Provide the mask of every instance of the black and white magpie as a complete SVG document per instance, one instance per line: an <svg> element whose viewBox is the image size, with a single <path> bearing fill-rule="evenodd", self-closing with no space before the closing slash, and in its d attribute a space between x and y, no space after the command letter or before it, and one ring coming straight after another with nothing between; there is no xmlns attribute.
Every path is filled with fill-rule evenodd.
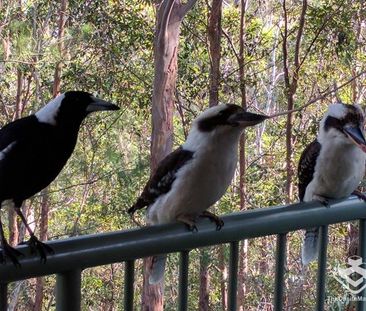
<svg viewBox="0 0 366 311"><path fill-rule="evenodd" d="M34 114L17 120L6 125L0 130L0 206L4 201L9 200L13 203L13 207L21 219L30 235L29 244L33 252L38 250L42 261L46 261L46 252L53 252L48 246L38 240L29 226L21 211L22 202L40 191L51 183L60 172L73 152L77 139L79 128L84 118L91 112L107 110L118 110L118 106L97 98L88 93L80 91L69 91L53 99L45 106ZM4 262L7 257L16 265L20 265L17 258L21 253L10 246L5 237L0 219L0 238L2 250L0 254L0 262Z"/></svg>
<svg viewBox="0 0 366 311"><path fill-rule="evenodd" d="M160 224L178 221L184 223L192 230L197 230L195 223L198 216L207 217L216 222L217 230L223 226L222 220L207 209L220 199L227 189L233 177L237 163L237 153L239 138L245 127L256 125L266 119L267 116L255 114L244 111L241 107L231 104L223 104L207 109L194 120L190 131L185 143L162 160L157 169L152 175L138 200L128 211L131 215L137 210L147 206L147 223L152 224ZM167 255L154 256L149 278L149 283L154 284L162 280Z"/></svg>
<svg viewBox="0 0 366 311"><path fill-rule="evenodd" d="M330 105L326 113L321 121L318 135L316 139L306 147L301 156L298 167L298 188L300 201L306 202L315 200L321 202L327 206L327 199L342 199L354 194L363 199L366 198L356 190L364 175L365 170L366 150L366 143L363 132L364 122L364 114L360 107L355 105L348 105L339 103ZM302 251L302 261L305 266L317 257L318 243L318 228L312 228L306 230Z"/></svg>

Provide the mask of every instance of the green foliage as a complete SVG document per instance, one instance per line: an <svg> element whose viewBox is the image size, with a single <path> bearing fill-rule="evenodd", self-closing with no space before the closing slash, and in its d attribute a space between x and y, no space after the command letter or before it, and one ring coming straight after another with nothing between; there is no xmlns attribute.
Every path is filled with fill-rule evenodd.
<svg viewBox="0 0 366 311"><path fill-rule="evenodd" d="M0 124L5 124L15 118L17 83L21 81L22 117L33 113L51 99L55 68L59 62L62 67L61 83L63 91L75 89L86 90L118 104L122 108L119 113L94 115L85 121L80 132L76 150L65 168L49 189L50 212L48 234L50 239L65 238L76 235L126 229L136 226L126 214L127 208L132 205L144 186L150 173L149 164L151 125L150 115L154 62L155 1L68 1L67 20L62 41L66 49L61 53L59 49L58 26L60 3L56 1L4 1L0 7ZM365 5L360 1L321 0L309 2L299 56L301 63L294 107L300 107L322 92L342 83L364 69L366 59L364 25ZM284 16L281 2L276 1L250 2L245 12L244 46L244 75L248 110L270 114L287 109L283 74L283 49ZM211 59L207 34L209 8L206 2L198 1L182 22L178 58L178 77L176 88L176 112L174 119L175 146L182 144L191 122L208 104ZM245 131L246 142L245 209L285 204L286 200L285 136L286 116ZM244 299L245 310L263 310L272 306L274 265L275 237L266 237L249 241L245 282L246 292ZM238 64L240 21L240 8L224 0L222 19L220 101L239 104L241 100L238 73ZM116 264L83 271L83 310L122 310L123 264ZM190 252L189 291L189 310L197 310L199 293L200 261L202 255L210 273L210 310L221 310L222 299L221 290L227 288L228 281L222 273L229 260L229 245ZM306 279L302 274L299 258L302 237L300 232L289 234L288 267L286 278L286 304L290 310L310 310L314 307L315 277L315 265L311 265ZM329 102L334 100L332 95L294 114L293 139L295 172L297 162L304 147L316 137L319 121ZM349 244L349 226L339 225L331 227L329 252L329 266L333 267L346 258L345 249ZM168 260L165 300L165 310L176 310L178 255L174 253ZM299 16L301 11L300 2L287 1L288 27L288 63L293 63ZM213 209L218 215L240 211L239 178L238 172L229 190ZM351 103L365 99L364 77L338 91L337 96L344 102ZM35 283L31 280L23 284L18 299L17 310L31 310L35 293ZM44 309L54 310L54 277L46 277ZM135 305L139 306L142 287L142 261L136 261ZM40 213L40 196L26 202L38 223ZM339 285L329 277L329 297L335 297L343 293ZM139 222L144 223L145 215L142 211L135 216ZM345 306L335 304L327 307L340 310ZM1 217L6 220L7 212L1 211ZM15 293L16 285L12 284L10 293Z"/></svg>

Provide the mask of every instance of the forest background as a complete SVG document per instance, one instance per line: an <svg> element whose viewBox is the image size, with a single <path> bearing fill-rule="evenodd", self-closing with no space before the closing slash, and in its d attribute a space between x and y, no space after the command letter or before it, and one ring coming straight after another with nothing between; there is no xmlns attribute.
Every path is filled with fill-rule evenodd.
<svg viewBox="0 0 366 311"><path fill-rule="evenodd" d="M365 99L366 4L362 1L344 0L272 0L252 1L192 0L182 4L180 0L150 1L134 0L86 1L0 0L0 125L35 112L57 94L69 90L85 90L117 104L122 108L119 113L94 115L86 121L80 132L76 150L65 168L55 182L32 199L25 202L23 211L41 239L61 239L78 235L128 229L137 226L125 213L139 194L159 158L185 140L192 119L207 107L221 102L241 105L250 111L270 114L303 107L297 112L283 116L246 131L240 146L240 163L231 187L214 209L216 214L297 202L296 167L300 154L306 145L315 138L319 120L329 104L336 101L363 104ZM240 246L240 264L238 302L240 310L272 310L275 238L271 236L242 242ZM189 282L189 310L227 310L227 287L228 245L191 251ZM123 264L116 264L85 270L82 277L83 310L122 310ZM314 307L316 264L304 271L299 260L302 232L289 233L285 310L310 310ZM55 310L55 278L51 276L12 284L10 292L10 310ZM351 223L331 226L329 234L329 268L344 262L349 254L353 254L357 228ZM135 306L144 310L161 310L163 302L156 298L156 292L149 296L143 286L143 261L136 261ZM172 254L168 262L165 286L165 310L176 310L178 258ZM13 245L23 240L25 231L11 209L2 208L1 218L9 224L7 232ZM343 295L344 291L336 281L328 278L328 297ZM347 303L329 302L328 309L343 310L349 307ZM157 146L156 128L161 125L165 146ZM160 108L170 117L164 121L156 119ZM158 97L162 90L168 90L166 98ZM170 70L159 73L154 66ZM144 223L144 213L139 213L139 221ZM162 28L169 31L162 37Z"/></svg>

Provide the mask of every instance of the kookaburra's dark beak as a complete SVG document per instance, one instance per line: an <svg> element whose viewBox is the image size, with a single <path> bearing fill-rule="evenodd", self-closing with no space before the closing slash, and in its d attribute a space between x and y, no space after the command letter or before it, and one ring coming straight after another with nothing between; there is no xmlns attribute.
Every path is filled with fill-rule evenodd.
<svg viewBox="0 0 366 311"><path fill-rule="evenodd" d="M363 132L361 128L357 126L349 126L344 128L343 129L344 133L362 150L366 153L366 141Z"/></svg>
<svg viewBox="0 0 366 311"><path fill-rule="evenodd" d="M234 114L228 118L229 123L233 125L244 127L253 126L260 123L269 117L265 115L261 115L248 112L242 112Z"/></svg>
<svg viewBox="0 0 366 311"><path fill-rule="evenodd" d="M93 101L86 107L87 112L100 111L115 110L119 110L120 108L114 104L111 103L101 99L94 97L93 98L92 97Z"/></svg>

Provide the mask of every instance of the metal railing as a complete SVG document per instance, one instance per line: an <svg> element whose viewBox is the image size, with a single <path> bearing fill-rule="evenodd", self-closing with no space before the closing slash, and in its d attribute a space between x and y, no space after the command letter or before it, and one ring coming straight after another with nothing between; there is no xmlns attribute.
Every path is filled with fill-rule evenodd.
<svg viewBox="0 0 366 311"><path fill-rule="evenodd" d="M366 259L366 203L354 198L343 201L332 201L329 209L318 203L304 203L275 207L258 209L222 216L225 225L219 232L207 219L198 224L198 232L191 233L182 224L173 224L84 236L47 242L54 249L55 254L48 257L46 264L40 263L39 257L30 254L29 249L24 246L17 247L26 256L20 260L22 268L16 268L10 263L0 265L0 310L5 311L7 307L7 289L8 283L33 277L56 274L56 311L75 311L80 310L81 300L81 273L83 269L103 265L125 261L124 300L124 311L133 311L134 283L134 260L157 254L179 252L180 256L178 310L187 310L188 300L188 279L189 251L196 248L226 243L230 243L229 277L228 288L228 310L236 310L237 279L239 251L239 241L247 239L277 234L276 266L275 275L274 309L278 311L283 310L284 280L286 257L286 234L291 231L313 227L321 227L320 234L320 246L318 268L317 293L317 301L316 310L324 310L325 297L328 225L345 221L359 220L359 255ZM358 301L358 310L366 310L364 301ZM366 297L365 289L358 296Z"/></svg>

